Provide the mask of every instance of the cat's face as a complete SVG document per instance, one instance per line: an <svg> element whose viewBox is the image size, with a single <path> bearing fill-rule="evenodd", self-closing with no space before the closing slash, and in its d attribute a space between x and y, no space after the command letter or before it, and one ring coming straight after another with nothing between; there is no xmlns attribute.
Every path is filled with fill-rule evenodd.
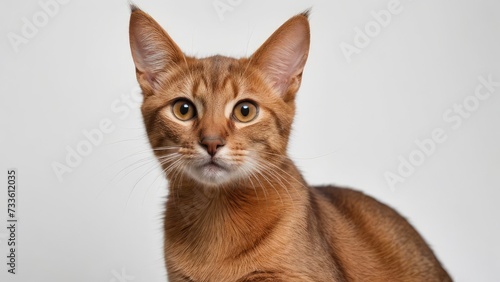
<svg viewBox="0 0 500 282"><path fill-rule="evenodd" d="M274 93L261 78L252 74L253 69L245 72L248 62L244 60L238 60L221 57L213 57L201 60L191 60L188 67L182 66L171 75L178 73L178 78L162 86L160 91L145 98L143 112L150 140L156 154L165 164L164 168L173 172L175 168L180 169L194 179L203 183L216 185L240 178L248 177L248 175L264 168L269 159L285 153L291 122L293 118L293 104L288 104Z"/></svg>
<svg viewBox="0 0 500 282"><path fill-rule="evenodd" d="M203 185L218 186L241 180L250 179L279 169L278 164L285 156L291 125L294 115L294 97L300 85L302 72L307 56L309 44L309 26L305 15L294 16L277 31L249 58L237 59L219 56L197 59L185 56L170 37L151 17L139 10L132 12L130 27L131 47L138 77L144 96L142 111L150 143L170 181L186 176Z"/></svg>

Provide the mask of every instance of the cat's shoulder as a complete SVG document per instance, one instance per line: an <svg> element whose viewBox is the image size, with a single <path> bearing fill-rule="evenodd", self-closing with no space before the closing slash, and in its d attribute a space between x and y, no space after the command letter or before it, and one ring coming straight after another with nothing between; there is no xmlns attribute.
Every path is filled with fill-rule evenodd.
<svg viewBox="0 0 500 282"><path fill-rule="evenodd" d="M331 186L316 186L310 187L311 195L317 201L328 201L338 210L352 214L354 213L359 215L367 213L373 215L371 216L378 215L384 217L389 217L395 219L402 219L401 215L388 205L358 190L350 188L329 185Z"/></svg>

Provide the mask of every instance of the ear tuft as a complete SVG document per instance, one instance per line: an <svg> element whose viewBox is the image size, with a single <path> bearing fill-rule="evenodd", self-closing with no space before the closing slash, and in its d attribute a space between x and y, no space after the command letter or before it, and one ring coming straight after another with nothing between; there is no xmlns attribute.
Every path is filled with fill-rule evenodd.
<svg viewBox="0 0 500 282"><path fill-rule="evenodd" d="M310 13L311 15L311 9L313 8L309 8L307 9L301 13L299 14L309 19Z"/></svg>
<svg viewBox="0 0 500 282"><path fill-rule="evenodd" d="M129 3L130 9L132 13L138 10L140 10L136 4L131 1L129 1Z"/></svg>

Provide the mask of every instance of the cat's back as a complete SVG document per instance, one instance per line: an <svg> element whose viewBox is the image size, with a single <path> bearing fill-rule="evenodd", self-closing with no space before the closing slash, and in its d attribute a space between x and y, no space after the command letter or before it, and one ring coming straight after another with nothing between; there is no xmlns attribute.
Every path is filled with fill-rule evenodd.
<svg viewBox="0 0 500 282"><path fill-rule="evenodd" d="M330 247L336 261L345 274L347 281L452 281L448 275L423 239L404 217L388 206L361 192L352 189L329 186L311 187L310 192L312 212L316 215L318 226Z"/></svg>
<svg viewBox="0 0 500 282"><path fill-rule="evenodd" d="M311 192L312 199L319 203L328 202L336 211L341 213L343 218L359 223L368 228L383 225L387 227L386 225L392 226L398 229L407 227L411 227L405 218L403 218L400 214L390 207L372 197L367 195L360 191L349 188L333 186L316 186L311 188Z"/></svg>

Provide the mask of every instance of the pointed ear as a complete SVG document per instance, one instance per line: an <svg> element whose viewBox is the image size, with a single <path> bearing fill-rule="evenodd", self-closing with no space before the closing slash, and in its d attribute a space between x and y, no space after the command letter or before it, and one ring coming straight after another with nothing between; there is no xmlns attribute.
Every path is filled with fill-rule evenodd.
<svg viewBox="0 0 500 282"><path fill-rule="evenodd" d="M263 76L268 79L271 84L280 96L286 100L294 97L300 86L302 74L308 56L310 40L310 32L308 20L308 12L303 13L293 17L286 22L268 38L266 42L252 55L250 59L253 65L263 72Z"/></svg>
<svg viewBox="0 0 500 282"><path fill-rule="evenodd" d="M131 5L132 12L130 18L129 33L131 50L136 69L136 73L139 84L147 89L154 90L158 85L158 76L162 73L167 72L180 63L184 57L183 53L177 45L155 20L150 16L136 7Z"/></svg>

